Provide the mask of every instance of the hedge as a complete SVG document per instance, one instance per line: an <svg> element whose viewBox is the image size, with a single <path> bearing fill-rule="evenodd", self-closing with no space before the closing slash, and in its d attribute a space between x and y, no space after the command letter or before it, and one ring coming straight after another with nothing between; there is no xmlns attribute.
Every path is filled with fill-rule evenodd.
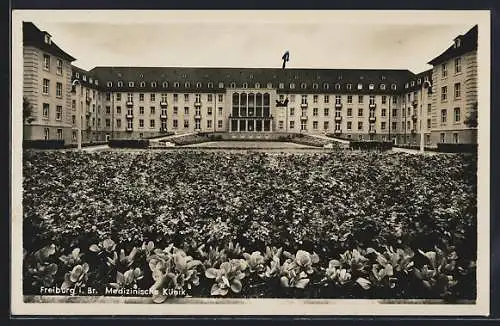
<svg viewBox="0 0 500 326"><path fill-rule="evenodd" d="M478 144L468 144L462 143L464 144L444 143L438 143L437 146L438 146L438 150L439 152L452 153L477 153Z"/></svg>
<svg viewBox="0 0 500 326"><path fill-rule="evenodd" d="M393 145L393 143L392 142L382 141L350 141L349 146L351 149L360 150L388 150L392 149Z"/></svg>
<svg viewBox="0 0 500 326"><path fill-rule="evenodd" d="M51 139L53 140L24 140L23 143L23 148L26 149L61 149L65 147L65 141L63 140L57 140Z"/></svg>
<svg viewBox="0 0 500 326"><path fill-rule="evenodd" d="M112 148L148 148L151 142L147 139L114 139L109 141L109 146Z"/></svg>

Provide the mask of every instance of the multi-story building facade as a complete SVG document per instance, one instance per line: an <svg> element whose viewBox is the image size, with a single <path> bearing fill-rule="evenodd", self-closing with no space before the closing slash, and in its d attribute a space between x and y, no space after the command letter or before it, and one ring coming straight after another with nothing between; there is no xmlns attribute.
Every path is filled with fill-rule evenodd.
<svg viewBox="0 0 500 326"><path fill-rule="evenodd" d="M29 103L31 107L31 116L24 123L23 133L25 139L63 139L67 142L71 141L71 130L72 124L70 112L68 109L71 104L71 85L72 71L71 64L75 59L70 55L62 50L53 42L50 33L40 30L30 23L23 23L23 96Z"/></svg>
<svg viewBox="0 0 500 326"><path fill-rule="evenodd" d="M159 136L167 132L275 132L333 134L343 138L361 140L392 140L397 143L419 144L423 140L428 146L441 142L475 142L472 129L464 124L464 116L474 109L469 105L477 101L477 67L473 42L475 29L477 49L477 26L463 36L459 36L460 50L454 46L430 62L435 67L416 75L408 70L326 69L220 68L128 67L97 67L88 71L66 64L71 73L65 82L68 99L63 109L66 118L64 127L72 131L67 142L77 142L81 129L83 141L102 140L109 138L145 138ZM456 64L458 57L465 65L462 72L446 78L439 77L444 62ZM450 105L460 108L459 119L452 124L441 124L439 119L441 110L452 110ZM449 102L437 101L444 87L458 87L460 93ZM30 133L31 138L41 138L38 133ZM25 57L25 77L27 64L29 57ZM277 105L286 100L287 106ZM39 99L32 96L33 101L40 103Z"/></svg>

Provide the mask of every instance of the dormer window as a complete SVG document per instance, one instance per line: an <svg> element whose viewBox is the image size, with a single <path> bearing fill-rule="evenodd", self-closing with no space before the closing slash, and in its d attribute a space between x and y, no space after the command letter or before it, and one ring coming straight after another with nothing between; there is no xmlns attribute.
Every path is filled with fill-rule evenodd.
<svg viewBox="0 0 500 326"><path fill-rule="evenodd" d="M325 90L329 89L329 84L328 83L324 83L323 86L323 87Z"/></svg>
<svg viewBox="0 0 500 326"><path fill-rule="evenodd" d="M302 83L301 86L302 89L305 89L306 88L306 84L304 83Z"/></svg>
<svg viewBox="0 0 500 326"><path fill-rule="evenodd" d="M268 89L271 89L273 87L272 84L273 83L268 83L267 86Z"/></svg>
<svg viewBox="0 0 500 326"><path fill-rule="evenodd" d="M190 87L190 83L188 82L185 83L185 88L189 88Z"/></svg>
<svg viewBox="0 0 500 326"><path fill-rule="evenodd" d="M290 83L289 88L291 89L295 89L295 84L294 83Z"/></svg>
<svg viewBox="0 0 500 326"><path fill-rule="evenodd" d="M392 84L391 87L392 90L396 90L397 87L396 84Z"/></svg>
<svg viewBox="0 0 500 326"><path fill-rule="evenodd" d="M406 90L408 87L409 89L409 84L407 82L405 85Z"/></svg>
<svg viewBox="0 0 500 326"><path fill-rule="evenodd" d="M223 82L219 82L218 87L220 88L224 88L224 83Z"/></svg>
<svg viewBox="0 0 500 326"><path fill-rule="evenodd" d="M369 84L369 90L374 90L374 84Z"/></svg>
<svg viewBox="0 0 500 326"><path fill-rule="evenodd" d="M418 83L420 85L422 81L421 81L420 77L417 81L417 85Z"/></svg>
<svg viewBox="0 0 500 326"><path fill-rule="evenodd" d="M117 85L119 86L117 87L123 87L123 82L122 81L118 81Z"/></svg>
<svg viewBox="0 0 500 326"><path fill-rule="evenodd" d="M209 88L213 88L213 82L208 82L207 88L208 87Z"/></svg>
<svg viewBox="0 0 500 326"><path fill-rule="evenodd" d="M128 85L130 87L134 87L134 82L129 82Z"/></svg>
<svg viewBox="0 0 500 326"><path fill-rule="evenodd" d="M279 83L279 88L282 89L284 88L284 83Z"/></svg>
<svg viewBox="0 0 500 326"><path fill-rule="evenodd" d="M151 86L152 88L156 88L157 87L157 83L155 82L151 82Z"/></svg>
<svg viewBox="0 0 500 326"><path fill-rule="evenodd" d="M255 88L258 89L260 88L260 83L255 83Z"/></svg>
<svg viewBox="0 0 500 326"><path fill-rule="evenodd" d="M362 90L363 89L363 85L360 83L358 83L357 88L358 90Z"/></svg>
<svg viewBox="0 0 500 326"><path fill-rule="evenodd" d="M386 80L386 76L382 75L381 78L381 80Z"/></svg>
<svg viewBox="0 0 500 326"><path fill-rule="evenodd" d="M411 81L411 85L412 87L416 84L415 83L414 81Z"/></svg>
<svg viewBox="0 0 500 326"><path fill-rule="evenodd" d="M244 88L248 88L248 84L247 83L243 83L242 87Z"/></svg>
<svg viewBox="0 0 500 326"><path fill-rule="evenodd" d="M45 33L44 38L45 43L47 44L51 44L51 35L47 33Z"/></svg>
<svg viewBox="0 0 500 326"><path fill-rule="evenodd" d="M140 87L145 87L145 82L141 82L140 85Z"/></svg>
<svg viewBox="0 0 500 326"><path fill-rule="evenodd" d="M162 85L163 88L167 88L168 86L168 82L163 82Z"/></svg>
<svg viewBox="0 0 500 326"><path fill-rule="evenodd" d="M197 82L196 86L197 88L201 88L202 85L201 82Z"/></svg>
<svg viewBox="0 0 500 326"><path fill-rule="evenodd" d="M456 38L455 41L454 47L457 48L461 46L461 40L460 38Z"/></svg>
<svg viewBox="0 0 500 326"><path fill-rule="evenodd" d="M98 85L98 80L96 80L98 79L94 80L94 84L97 85Z"/></svg>
<svg viewBox="0 0 500 326"><path fill-rule="evenodd" d="M107 82L107 87L112 87L112 82L110 81Z"/></svg>
<svg viewBox="0 0 500 326"><path fill-rule="evenodd" d="M313 89L318 89L318 84L316 83L313 84Z"/></svg>
<svg viewBox="0 0 500 326"><path fill-rule="evenodd" d="M77 72L76 71L75 76L78 80L80 77L79 73Z"/></svg>
<svg viewBox="0 0 500 326"><path fill-rule="evenodd" d="M83 75L82 79L84 80L82 81L86 81L87 80L86 75Z"/></svg>
<svg viewBox="0 0 500 326"><path fill-rule="evenodd" d="M230 85L231 88L235 88L236 86L236 85L233 81Z"/></svg>
<svg viewBox="0 0 500 326"><path fill-rule="evenodd" d="M352 89L352 84L348 83L350 84L347 84L347 89L350 90Z"/></svg>
<svg viewBox="0 0 500 326"><path fill-rule="evenodd" d="M386 89L386 85L384 84L380 84L380 88L381 90L385 90Z"/></svg>
<svg viewBox="0 0 500 326"><path fill-rule="evenodd" d="M179 86L179 82L175 82L174 85L175 88L178 88Z"/></svg>

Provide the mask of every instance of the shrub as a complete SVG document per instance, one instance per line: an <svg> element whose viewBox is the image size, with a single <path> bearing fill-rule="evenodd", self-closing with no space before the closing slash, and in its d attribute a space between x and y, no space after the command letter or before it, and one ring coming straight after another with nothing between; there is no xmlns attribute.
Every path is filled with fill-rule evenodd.
<svg viewBox="0 0 500 326"><path fill-rule="evenodd" d="M147 139L113 139L109 141L109 146L112 148L135 148L139 149L148 148L151 142Z"/></svg>

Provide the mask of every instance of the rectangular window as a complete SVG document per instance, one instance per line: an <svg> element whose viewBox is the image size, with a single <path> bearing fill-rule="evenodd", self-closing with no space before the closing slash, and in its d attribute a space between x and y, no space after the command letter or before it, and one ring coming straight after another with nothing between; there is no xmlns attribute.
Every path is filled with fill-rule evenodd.
<svg viewBox="0 0 500 326"><path fill-rule="evenodd" d="M116 95L116 99L117 101L121 101L121 93L117 93Z"/></svg>
<svg viewBox="0 0 500 326"><path fill-rule="evenodd" d="M313 129L316 130L318 129L318 121L313 121Z"/></svg>
<svg viewBox="0 0 500 326"><path fill-rule="evenodd" d="M223 128L223 120L218 120L218 128Z"/></svg>
<svg viewBox="0 0 500 326"><path fill-rule="evenodd" d="M363 103L364 99L364 96L363 95L359 95L358 98L358 103L361 103L359 104Z"/></svg>
<svg viewBox="0 0 500 326"><path fill-rule="evenodd" d="M178 108L179 107L175 106L173 108L173 114L176 115L178 114Z"/></svg>
<svg viewBox="0 0 500 326"><path fill-rule="evenodd" d="M127 96L127 101L129 102L133 102L133 93L128 93Z"/></svg>
<svg viewBox="0 0 500 326"><path fill-rule="evenodd" d="M58 105L57 107L56 105L56 120L62 120L62 106Z"/></svg>
<svg viewBox="0 0 500 326"><path fill-rule="evenodd" d="M307 104L307 95L302 95L301 98L301 104Z"/></svg>
<svg viewBox="0 0 500 326"><path fill-rule="evenodd" d="M184 114L187 115L189 114L189 107L184 107Z"/></svg>
<svg viewBox="0 0 500 326"><path fill-rule="evenodd" d="M218 109L218 115L222 115L223 113L223 109L224 108L220 107Z"/></svg>
<svg viewBox="0 0 500 326"><path fill-rule="evenodd" d="M386 104L387 100L387 96L383 95L381 99L381 103L384 104Z"/></svg>
<svg viewBox="0 0 500 326"><path fill-rule="evenodd" d="M443 86L441 89L441 101L446 101L447 99L447 86Z"/></svg>
<svg viewBox="0 0 500 326"><path fill-rule="evenodd" d="M456 107L458 108L454 108L454 121L456 122L460 122L461 115L460 108Z"/></svg>
<svg viewBox="0 0 500 326"><path fill-rule="evenodd" d="M105 124L108 129L111 125L111 122L109 118L105 119Z"/></svg>
<svg viewBox="0 0 500 326"><path fill-rule="evenodd" d="M382 117L386 117L386 109L384 108L382 109L381 110L381 115Z"/></svg>
<svg viewBox="0 0 500 326"><path fill-rule="evenodd" d="M173 128L177 129L178 127L178 121L179 120L175 119L173 121Z"/></svg>
<svg viewBox="0 0 500 326"><path fill-rule="evenodd" d="M279 122L279 129L283 129L284 127L284 123L281 119Z"/></svg>
<svg viewBox="0 0 500 326"><path fill-rule="evenodd" d="M348 95L347 98L347 102L348 104L352 104L353 100L352 95Z"/></svg>
<svg viewBox="0 0 500 326"><path fill-rule="evenodd" d="M117 106L116 108L116 112L117 114L121 114L121 106Z"/></svg>
<svg viewBox="0 0 500 326"><path fill-rule="evenodd" d="M318 108L313 108L313 116L318 116Z"/></svg>
<svg viewBox="0 0 500 326"><path fill-rule="evenodd" d="M45 95L49 95L50 82L49 79L45 79L44 77L42 87L42 93Z"/></svg>
<svg viewBox="0 0 500 326"><path fill-rule="evenodd" d="M178 102L178 94L173 94L173 100L174 102Z"/></svg>
<svg viewBox="0 0 500 326"><path fill-rule="evenodd" d="M133 120L128 120L127 123L127 127L128 129L132 129L133 127Z"/></svg>
<svg viewBox="0 0 500 326"><path fill-rule="evenodd" d="M455 143L459 143L459 140L458 133L453 133L453 142Z"/></svg>
<svg viewBox="0 0 500 326"><path fill-rule="evenodd" d="M152 106L150 108L150 115L155 115L155 108L156 107Z"/></svg>
<svg viewBox="0 0 500 326"><path fill-rule="evenodd" d="M441 112L441 123L444 123L442 124L446 123L447 119L447 111L446 109L442 109Z"/></svg>
<svg viewBox="0 0 500 326"><path fill-rule="evenodd" d="M392 103L395 104L397 104L397 98L395 97L392 98Z"/></svg>
<svg viewBox="0 0 500 326"><path fill-rule="evenodd" d="M329 103L329 95L325 95L324 98L324 103Z"/></svg>
<svg viewBox="0 0 500 326"><path fill-rule="evenodd" d="M442 77L445 78L447 77L447 64L445 63L443 64L442 65Z"/></svg>
<svg viewBox="0 0 500 326"><path fill-rule="evenodd" d="M353 122L349 121L347 123L347 129L350 130L352 129L352 123Z"/></svg>
<svg viewBox="0 0 500 326"><path fill-rule="evenodd" d="M328 121L324 121L324 127L323 125L324 129L323 127L324 130L328 130L329 126L329 122Z"/></svg>
<svg viewBox="0 0 500 326"><path fill-rule="evenodd" d="M291 110L289 112L290 116L294 116L294 111L295 111L293 107L289 109Z"/></svg>
<svg viewBox="0 0 500 326"><path fill-rule="evenodd" d="M139 128L144 128L144 119L139 119Z"/></svg>
<svg viewBox="0 0 500 326"><path fill-rule="evenodd" d="M187 102L189 101L189 94L184 94L184 101Z"/></svg>
<svg viewBox="0 0 500 326"><path fill-rule="evenodd" d="M56 72L58 75L62 75L63 73L63 67L62 60L58 59L57 58L56 65Z"/></svg>
<svg viewBox="0 0 500 326"><path fill-rule="evenodd" d="M43 118L48 119L49 117L49 104L47 103L43 103Z"/></svg>
<svg viewBox="0 0 500 326"><path fill-rule="evenodd" d="M184 128L187 128L185 129L189 128L189 120L184 120Z"/></svg>
<svg viewBox="0 0 500 326"><path fill-rule="evenodd" d="M44 54L43 57L43 69L49 71L50 71L50 55Z"/></svg>
<svg viewBox="0 0 500 326"><path fill-rule="evenodd" d="M72 124L75 125L76 123L76 116L74 115L72 115Z"/></svg>
<svg viewBox="0 0 500 326"><path fill-rule="evenodd" d="M397 122L392 122L392 130L396 130L397 128Z"/></svg>
<svg viewBox="0 0 500 326"><path fill-rule="evenodd" d="M384 130L386 129L386 122L384 121L382 122L381 123L381 129Z"/></svg>
<svg viewBox="0 0 500 326"><path fill-rule="evenodd" d="M111 107L110 106L106 106L106 110L105 108L106 112L106 114L110 114L111 112Z"/></svg>
<svg viewBox="0 0 500 326"><path fill-rule="evenodd" d="M358 108L358 117L362 117L363 115L363 108Z"/></svg>
<svg viewBox="0 0 500 326"><path fill-rule="evenodd" d="M455 99L459 99L461 96L461 84L459 83L455 83L454 86L454 93Z"/></svg>
<svg viewBox="0 0 500 326"><path fill-rule="evenodd" d="M431 115L432 111L432 107L430 102L427 106L427 114L430 115Z"/></svg>
<svg viewBox="0 0 500 326"><path fill-rule="evenodd" d="M223 100L223 94L218 94L218 102L222 102Z"/></svg>
<svg viewBox="0 0 500 326"><path fill-rule="evenodd" d="M212 120L207 120L207 128L210 129L212 128Z"/></svg>
<svg viewBox="0 0 500 326"><path fill-rule="evenodd" d="M371 105L375 104L375 96L372 96L372 94L369 98L369 104L371 104Z"/></svg>
<svg viewBox="0 0 500 326"><path fill-rule="evenodd" d="M347 108L347 115L348 117L352 117L352 108Z"/></svg>
<svg viewBox="0 0 500 326"><path fill-rule="evenodd" d="M313 98L313 103L318 103L318 95L314 95Z"/></svg>
<svg viewBox="0 0 500 326"><path fill-rule="evenodd" d="M455 73L460 73L461 71L461 58L459 57L460 58L456 58L455 61Z"/></svg>
<svg viewBox="0 0 500 326"><path fill-rule="evenodd" d="M358 130L362 130L363 128L363 123L364 122L360 121L358 123Z"/></svg>
<svg viewBox="0 0 500 326"><path fill-rule="evenodd" d="M155 94L156 93L151 93L150 96L150 102L155 102L156 99Z"/></svg>
<svg viewBox="0 0 500 326"><path fill-rule="evenodd" d="M431 127L431 119L427 119L427 129L430 129Z"/></svg>
<svg viewBox="0 0 500 326"><path fill-rule="evenodd" d="M289 122L290 128L290 129L294 129L295 125L295 121L291 121Z"/></svg>
<svg viewBox="0 0 500 326"><path fill-rule="evenodd" d="M150 121L150 128L155 128L155 121L156 120L152 119Z"/></svg>
<svg viewBox="0 0 500 326"><path fill-rule="evenodd" d="M207 94L207 102L212 102L213 100L213 95L211 94Z"/></svg>
<svg viewBox="0 0 500 326"><path fill-rule="evenodd" d="M440 136L440 141L441 143L445 143L445 133L441 133Z"/></svg>
<svg viewBox="0 0 500 326"><path fill-rule="evenodd" d="M57 138L58 140L62 140L63 138L63 130L61 129L57 129Z"/></svg>
<svg viewBox="0 0 500 326"><path fill-rule="evenodd" d="M44 138L45 140L49 140L50 138L50 132L49 128L44 128Z"/></svg>
<svg viewBox="0 0 500 326"><path fill-rule="evenodd" d="M325 117L329 116L329 108L324 108L324 115Z"/></svg>
<svg viewBox="0 0 500 326"><path fill-rule="evenodd" d="M207 115L211 116L212 114L212 107L207 107Z"/></svg>
<svg viewBox="0 0 500 326"><path fill-rule="evenodd" d="M144 101L144 95L145 94L141 93L139 95L139 101Z"/></svg>
<svg viewBox="0 0 500 326"><path fill-rule="evenodd" d="M145 107L141 106L139 108L139 113L140 115L144 115L144 108Z"/></svg>

